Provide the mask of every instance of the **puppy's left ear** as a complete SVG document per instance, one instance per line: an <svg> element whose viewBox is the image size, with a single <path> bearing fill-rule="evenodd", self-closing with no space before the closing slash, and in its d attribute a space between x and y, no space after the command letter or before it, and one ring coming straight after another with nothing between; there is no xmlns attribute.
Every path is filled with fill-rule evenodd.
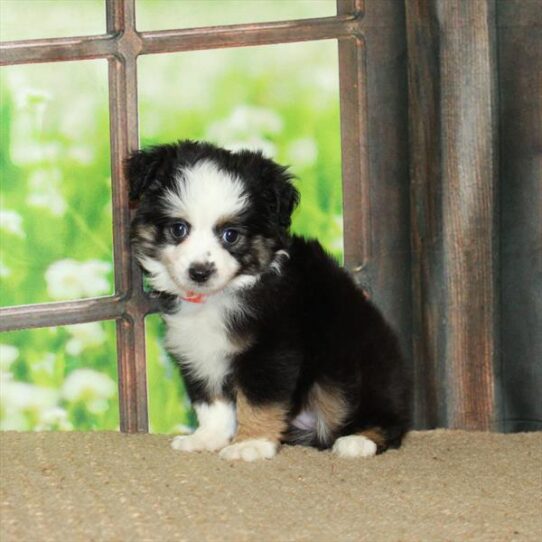
<svg viewBox="0 0 542 542"><path fill-rule="evenodd" d="M129 182L130 190L129 196L131 201L136 201L154 184L158 184L163 181L171 172L176 152L176 148L171 145L161 145L133 152L125 162L124 167L125 174Z"/></svg>
<svg viewBox="0 0 542 542"><path fill-rule="evenodd" d="M284 169L279 177L281 177L280 182L276 183L275 187L277 203L277 209L280 229L287 231L290 227L291 223L291 216L299 201L299 192L292 183L292 176Z"/></svg>

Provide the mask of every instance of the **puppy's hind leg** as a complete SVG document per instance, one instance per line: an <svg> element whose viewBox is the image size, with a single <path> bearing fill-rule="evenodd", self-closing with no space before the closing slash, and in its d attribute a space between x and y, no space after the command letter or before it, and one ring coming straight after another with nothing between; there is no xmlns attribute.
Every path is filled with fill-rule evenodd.
<svg viewBox="0 0 542 542"><path fill-rule="evenodd" d="M374 456L385 451L390 447L399 447L401 440L403 431L398 428L385 429L378 427L372 427L363 430L357 433L344 436L337 438L332 448L332 452L341 457L351 458L362 457L366 458Z"/></svg>

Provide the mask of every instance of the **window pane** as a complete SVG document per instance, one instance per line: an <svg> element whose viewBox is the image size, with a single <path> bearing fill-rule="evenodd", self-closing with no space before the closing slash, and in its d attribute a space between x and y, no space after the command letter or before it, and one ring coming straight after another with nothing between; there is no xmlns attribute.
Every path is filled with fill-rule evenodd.
<svg viewBox="0 0 542 542"><path fill-rule="evenodd" d="M337 54L335 41L285 45L143 57L139 61L140 132L143 145L169 142L184 138L205 139L233 148L246 147L259 148L282 163L291 164L292 170L299 178L297 184L302 194L301 204L295 216L294 231L317 238L338 258L342 258L342 212ZM160 433L178 432L193 426L195 421L175 362L165 351L163 343L163 324L158 316L147 317L147 337L149 412L151 430Z"/></svg>
<svg viewBox="0 0 542 542"><path fill-rule="evenodd" d="M0 408L0 430L117 430L119 426L119 415L116 353L115 322L107 321L59 327L8 332L0 335L0 377L1 381Z"/></svg>
<svg viewBox="0 0 542 542"><path fill-rule="evenodd" d="M0 72L0 269L1 304L5 306L99 296L112 293L112 225L110 171L107 70L106 61L15 66L5 67Z"/></svg>
<svg viewBox="0 0 542 542"><path fill-rule="evenodd" d="M105 0L0 0L0 41L91 35L105 33L106 28L105 17Z"/></svg>
<svg viewBox="0 0 542 542"><path fill-rule="evenodd" d="M174 141L186 138L203 139L236 149L242 147L259 148L279 162L291 165L291 169L298 178L297 185L302 195L301 203L294 216L293 231L321 240L326 248L341 261L342 255L342 208L337 50L336 41L306 43L142 57L139 62L140 130L143 145Z"/></svg>
<svg viewBox="0 0 542 542"><path fill-rule="evenodd" d="M178 367L175 361L165 350L163 342L164 332L164 324L160 316L153 315L146 318L147 371L150 431L156 433L176 433L190 431L195 425L195 417L190 405Z"/></svg>
<svg viewBox="0 0 542 542"><path fill-rule="evenodd" d="M186 28L244 23L286 20L332 16L336 15L336 0L207 0L137 0L137 25L139 30L153 30L179 28Z"/></svg>

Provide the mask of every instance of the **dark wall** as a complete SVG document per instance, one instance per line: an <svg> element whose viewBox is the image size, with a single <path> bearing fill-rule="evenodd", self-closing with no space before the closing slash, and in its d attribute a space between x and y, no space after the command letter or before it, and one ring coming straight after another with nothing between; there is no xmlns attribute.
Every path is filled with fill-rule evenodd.
<svg viewBox="0 0 542 542"><path fill-rule="evenodd" d="M497 373L501 396L498 413L503 431L517 431L542 428L542 2L538 0L509 0L497 2L499 109L500 161L500 214L501 354Z"/></svg>
<svg viewBox="0 0 542 542"><path fill-rule="evenodd" d="M367 140L369 168L370 255L360 277L399 332L416 381L415 414L417 427L448 427L510 431L542 429L542 1L534 0L365 0L361 30L364 38L367 86Z"/></svg>

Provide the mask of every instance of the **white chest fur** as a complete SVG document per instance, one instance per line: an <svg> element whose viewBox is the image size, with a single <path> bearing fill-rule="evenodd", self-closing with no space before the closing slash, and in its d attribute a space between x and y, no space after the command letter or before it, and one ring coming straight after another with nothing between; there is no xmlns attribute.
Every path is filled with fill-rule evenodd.
<svg viewBox="0 0 542 542"><path fill-rule="evenodd" d="M239 346L231 342L226 327L226 318L234 312L241 310L235 296L218 295L208 298L203 304L196 304L185 302L177 313L163 316L167 324L166 345L169 351L183 359L183 367L190 372L194 377L207 383L208 389L212 394L220 394L222 384L231 369L230 357L239 351Z"/></svg>

